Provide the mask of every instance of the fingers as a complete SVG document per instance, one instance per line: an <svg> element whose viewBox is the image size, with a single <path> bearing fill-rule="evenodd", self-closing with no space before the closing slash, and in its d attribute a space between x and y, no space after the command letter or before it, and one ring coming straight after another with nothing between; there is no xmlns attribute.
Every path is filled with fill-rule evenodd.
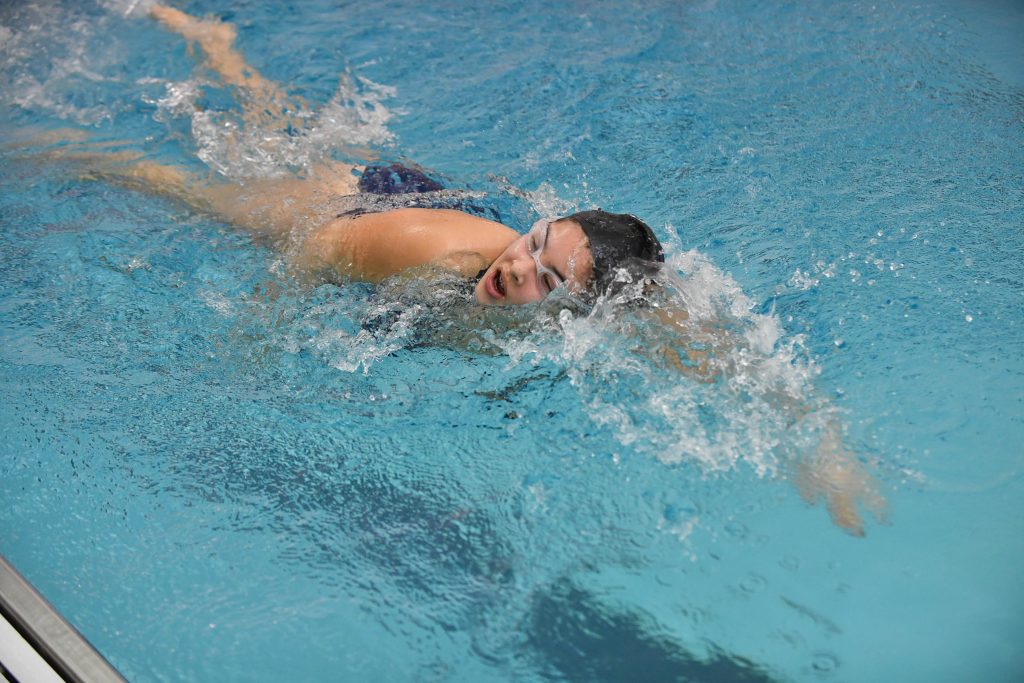
<svg viewBox="0 0 1024 683"><path fill-rule="evenodd" d="M235 30L231 25L214 20L201 20L174 8L157 5L150 10L150 14L159 21L167 29L177 33L187 40L198 43L209 59L222 58L230 49L236 37Z"/></svg>
<svg viewBox="0 0 1024 683"><path fill-rule="evenodd" d="M155 5L150 10L150 15L157 19L168 29L179 33L186 29L189 23L197 21L194 18L177 9L160 5Z"/></svg>
<svg viewBox="0 0 1024 683"><path fill-rule="evenodd" d="M879 493L877 483L855 460L834 456L827 463L820 460L798 463L795 482L798 491L805 502L814 505L821 497L825 499L827 509L834 524L853 536L861 537L865 535L864 521L859 508L863 505L878 521L884 521L887 507L886 499Z"/></svg>
<svg viewBox="0 0 1024 683"><path fill-rule="evenodd" d="M877 482L869 481L862 496L862 501L865 506L879 522L886 522L888 519L888 503L884 496L879 492Z"/></svg>
<svg viewBox="0 0 1024 683"><path fill-rule="evenodd" d="M855 497L844 492L830 495L827 501L827 506L832 522L851 535L858 537L864 537L865 533L862 520L857 509L857 502Z"/></svg>
<svg viewBox="0 0 1024 683"><path fill-rule="evenodd" d="M803 500L810 505L815 505L821 494L821 486L812 465L806 462L798 462L795 483L798 492Z"/></svg>

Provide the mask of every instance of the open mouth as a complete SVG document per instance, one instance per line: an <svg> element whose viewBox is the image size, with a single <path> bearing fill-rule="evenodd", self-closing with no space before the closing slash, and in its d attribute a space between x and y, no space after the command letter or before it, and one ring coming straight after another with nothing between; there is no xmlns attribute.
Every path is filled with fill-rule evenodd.
<svg viewBox="0 0 1024 683"><path fill-rule="evenodd" d="M486 283L488 291L492 298L499 299L504 298L506 294L505 286L503 280L502 275L500 270L495 270L493 275L488 279Z"/></svg>

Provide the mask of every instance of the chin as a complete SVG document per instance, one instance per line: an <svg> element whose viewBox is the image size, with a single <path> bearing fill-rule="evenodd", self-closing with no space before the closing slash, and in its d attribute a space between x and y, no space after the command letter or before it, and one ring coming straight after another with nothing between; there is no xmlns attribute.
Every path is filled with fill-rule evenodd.
<svg viewBox="0 0 1024 683"><path fill-rule="evenodd" d="M474 298L477 304L488 306L498 305L499 302L494 301L487 292L485 287L483 277L474 288Z"/></svg>

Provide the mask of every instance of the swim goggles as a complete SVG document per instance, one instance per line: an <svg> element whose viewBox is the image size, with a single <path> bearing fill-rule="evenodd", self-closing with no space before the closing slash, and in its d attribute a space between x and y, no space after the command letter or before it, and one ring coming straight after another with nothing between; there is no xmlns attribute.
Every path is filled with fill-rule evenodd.
<svg viewBox="0 0 1024 683"><path fill-rule="evenodd" d="M545 292L549 293L565 281L556 273L542 264L540 257L545 247L550 226L558 218L542 218L534 224L527 234L527 248L535 263L538 280Z"/></svg>

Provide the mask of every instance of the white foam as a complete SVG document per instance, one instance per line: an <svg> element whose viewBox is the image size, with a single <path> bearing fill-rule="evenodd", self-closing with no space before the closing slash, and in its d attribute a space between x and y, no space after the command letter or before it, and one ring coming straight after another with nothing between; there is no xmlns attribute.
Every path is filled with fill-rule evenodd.
<svg viewBox="0 0 1024 683"><path fill-rule="evenodd" d="M234 302L222 293L214 290L204 290L199 292L199 297L207 307L216 312L223 317L229 318L234 316L235 312L235 307Z"/></svg>
<svg viewBox="0 0 1024 683"><path fill-rule="evenodd" d="M153 117L161 121L187 116L191 121L191 131L198 157L221 175L234 179L275 177L305 171L331 157L332 152L361 147L383 147L395 139L387 124L394 115L383 102L395 94L395 89L346 74L341 75L338 88L330 100L318 109L297 112L294 117L299 123L297 127L247 125L237 111L198 110L194 103L208 83L197 80L166 84L167 94L155 102L157 110Z"/></svg>
<svg viewBox="0 0 1024 683"><path fill-rule="evenodd" d="M149 84L156 83L163 84L165 88L165 97L154 99L143 97L144 101L156 107L154 119L160 122L167 122L171 119L189 115L196 110L196 101L200 95L200 83L195 80L188 80L180 82L163 81L159 79L147 77L139 80L139 84Z"/></svg>
<svg viewBox="0 0 1024 683"><path fill-rule="evenodd" d="M541 216L564 216L578 210L578 205L560 198L553 187L548 182L542 182L535 190L526 192L525 197Z"/></svg>
<svg viewBox="0 0 1024 683"><path fill-rule="evenodd" d="M522 339L493 338L513 363L552 363L566 372L594 424L610 430L621 444L670 464L692 461L708 472L729 470L743 463L762 476L775 472L781 454L792 445L794 416L813 395L811 385L816 369L805 355L799 337L786 338L777 316L753 312L753 303L733 280L696 249L671 255L661 278L668 298L659 299L656 305L689 311L689 319L675 330L611 299L599 301L590 314L578 315L563 310L557 317L558 334L535 334ZM680 350L695 345L713 349L706 372L673 370L654 347L667 341Z"/></svg>

